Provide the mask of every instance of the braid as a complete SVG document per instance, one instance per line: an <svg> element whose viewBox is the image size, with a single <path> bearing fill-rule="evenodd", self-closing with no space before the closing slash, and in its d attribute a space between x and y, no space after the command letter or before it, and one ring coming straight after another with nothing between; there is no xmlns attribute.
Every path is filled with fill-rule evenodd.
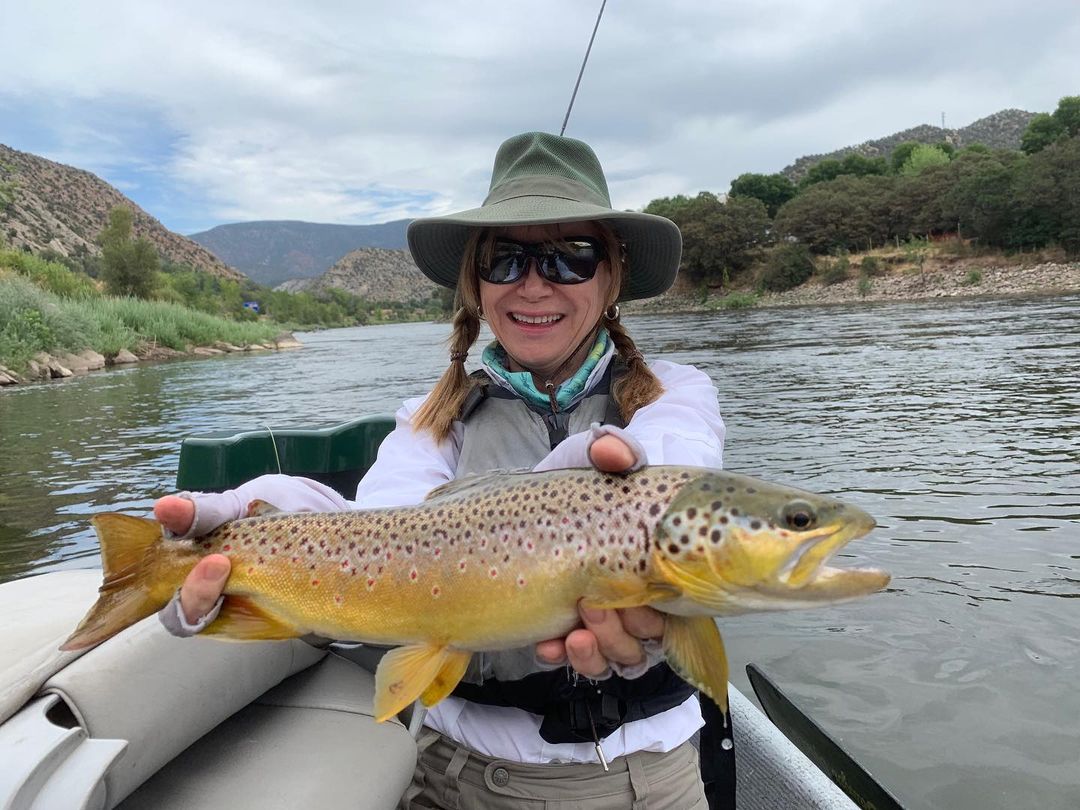
<svg viewBox="0 0 1080 810"><path fill-rule="evenodd" d="M638 409L656 400L664 391L662 384L648 367L643 356L619 319L605 319L607 331L616 348L617 353L627 365L627 373L613 386L612 394L624 421L628 422Z"/></svg>
<svg viewBox="0 0 1080 810"><path fill-rule="evenodd" d="M449 343L450 353L450 363L423 404L413 416L413 430L430 432L437 441L443 441L450 433L453 421L458 418L467 395L476 384L465 372L465 360L469 350L479 336L480 328L478 284L473 261L479 234L474 234L469 240L463 253L462 267L455 297L455 311Z"/></svg>

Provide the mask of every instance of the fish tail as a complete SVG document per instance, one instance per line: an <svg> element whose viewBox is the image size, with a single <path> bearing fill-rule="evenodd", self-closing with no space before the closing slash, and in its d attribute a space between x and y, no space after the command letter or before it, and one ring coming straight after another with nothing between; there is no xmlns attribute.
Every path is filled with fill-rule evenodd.
<svg viewBox="0 0 1080 810"><path fill-rule="evenodd" d="M61 645L60 650L79 650L100 643L162 608L183 579L183 571L178 566L173 584L160 582L157 560L160 555L158 545L162 538L161 525L153 520L114 513L103 513L91 519L100 543L104 576L98 599L70 637Z"/></svg>

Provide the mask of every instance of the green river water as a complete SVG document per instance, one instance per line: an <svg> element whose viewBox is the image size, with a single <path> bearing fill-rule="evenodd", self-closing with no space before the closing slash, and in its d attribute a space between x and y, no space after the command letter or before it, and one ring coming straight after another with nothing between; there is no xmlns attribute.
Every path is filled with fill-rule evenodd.
<svg viewBox="0 0 1080 810"><path fill-rule="evenodd" d="M839 561L883 566L895 575L889 590L861 602L806 612L742 617L722 623L736 683L746 691L741 665L755 661L910 808L1080 808L1080 427L1080 297L1055 298L947 301L628 318L628 324L646 355L695 364L713 376L728 429L726 468L844 497L874 514L880 526ZM101 372L70 380L0 390L0 581L99 562L88 518L98 510L146 510L154 498L171 490L181 436L214 430L332 424L362 414L392 412L402 398L426 391L445 365L445 324L411 324L338 330L300 336L306 347L296 352L181 361Z"/></svg>

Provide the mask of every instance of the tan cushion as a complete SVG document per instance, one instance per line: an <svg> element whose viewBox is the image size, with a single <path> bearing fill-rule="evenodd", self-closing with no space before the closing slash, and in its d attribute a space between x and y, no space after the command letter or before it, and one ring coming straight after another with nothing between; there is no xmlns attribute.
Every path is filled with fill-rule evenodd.
<svg viewBox="0 0 1080 810"><path fill-rule="evenodd" d="M414 740L395 719L378 725L372 717L373 675L354 664L331 654L317 665L288 679L256 702L230 718L167 765L121 805L121 810L178 810L182 808L257 807L261 810L299 808L381 810L394 806L412 778L416 753Z"/></svg>
<svg viewBox="0 0 1080 810"><path fill-rule="evenodd" d="M59 671L45 682L42 692L59 694L92 738L127 740L129 745L105 778L109 806L116 804L185 748L288 676L311 665L326 653L298 640L279 642L231 642L199 638L180 639L169 635L153 616L127 629Z"/></svg>

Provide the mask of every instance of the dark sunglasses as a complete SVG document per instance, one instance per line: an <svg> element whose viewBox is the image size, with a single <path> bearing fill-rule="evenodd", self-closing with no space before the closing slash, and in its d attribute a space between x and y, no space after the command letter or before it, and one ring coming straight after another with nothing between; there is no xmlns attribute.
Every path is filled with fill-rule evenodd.
<svg viewBox="0 0 1080 810"><path fill-rule="evenodd" d="M478 261L478 274L482 280L495 284L509 284L514 283L526 276L529 258L534 258L539 275L549 282L557 284L579 284L593 278L600 262L606 258L606 253L600 240L589 237L570 237L560 240L560 245L522 243L507 239L495 239L490 262Z"/></svg>

